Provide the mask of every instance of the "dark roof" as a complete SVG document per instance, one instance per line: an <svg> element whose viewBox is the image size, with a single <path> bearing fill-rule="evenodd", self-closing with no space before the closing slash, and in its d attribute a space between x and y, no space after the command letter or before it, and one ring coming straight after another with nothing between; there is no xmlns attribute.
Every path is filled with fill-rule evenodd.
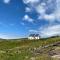
<svg viewBox="0 0 60 60"><path fill-rule="evenodd" d="M35 34L31 34L28 36L35 36Z"/></svg>
<svg viewBox="0 0 60 60"><path fill-rule="evenodd" d="M35 34L35 36L39 36L39 34Z"/></svg>
<svg viewBox="0 0 60 60"><path fill-rule="evenodd" d="M29 36L35 37L40 35L38 34L31 34Z"/></svg>

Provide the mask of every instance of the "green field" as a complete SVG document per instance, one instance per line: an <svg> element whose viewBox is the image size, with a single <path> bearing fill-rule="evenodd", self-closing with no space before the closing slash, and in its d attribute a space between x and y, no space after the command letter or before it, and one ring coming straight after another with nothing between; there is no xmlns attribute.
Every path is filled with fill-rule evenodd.
<svg viewBox="0 0 60 60"><path fill-rule="evenodd" d="M60 37L54 37L54 38L46 38L46 39L40 39L40 40L28 40L28 39L26 39L24 40L24 39L16 39L16 40L0 40L0 60L60 60L55 58L55 59L51 57L51 56L48 54L51 49L54 49L58 47L60 48L59 46L50 46L51 47L43 48L43 49L40 49L40 50L38 48L40 48L50 44L54 44L55 42L60 42ZM36 51L38 51L36 52ZM42 51L40 52L40 51ZM39 51L38 50L39 50ZM37 53L38 52L38 53Z"/></svg>

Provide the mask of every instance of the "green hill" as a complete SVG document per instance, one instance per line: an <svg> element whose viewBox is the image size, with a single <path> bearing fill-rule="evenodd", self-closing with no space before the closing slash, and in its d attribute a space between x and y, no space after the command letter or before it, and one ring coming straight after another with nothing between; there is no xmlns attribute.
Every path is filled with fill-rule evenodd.
<svg viewBox="0 0 60 60"><path fill-rule="evenodd" d="M53 37L49 38L46 38L38 40L34 40L22 39L17 39L13 40L15 39L9 40L4 40L0 39L0 60L58 60L58 58L52 58L52 56L56 55L58 51L58 49L57 50L56 54L55 52L56 48L59 48L60 48L59 43L60 45L60 37ZM54 44L55 44L55 45L54 46ZM53 52L53 50L54 50L54 51ZM55 54L54 55L54 53L55 53Z"/></svg>

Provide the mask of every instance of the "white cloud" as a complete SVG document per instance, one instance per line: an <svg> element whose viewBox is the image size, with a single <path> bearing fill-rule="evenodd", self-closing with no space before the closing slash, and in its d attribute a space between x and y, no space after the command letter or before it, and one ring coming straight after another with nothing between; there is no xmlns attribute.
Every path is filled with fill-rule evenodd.
<svg viewBox="0 0 60 60"><path fill-rule="evenodd" d="M4 39L7 38L5 34L0 34L0 38Z"/></svg>
<svg viewBox="0 0 60 60"><path fill-rule="evenodd" d="M31 12L32 11L31 8L27 7L25 8L25 12Z"/></svg>
<svg viewBox="0 0 60 60"><path fill-rule="evenodd" d="M60 35L60 25L52 25L54 26L49 26L44 28L44 26L41 31L40 29L41 37L49 37L53 36Z"/></svg>
<svg viewBox="0 0 60 60"><path fill-rule="evenodd" d="M40 0L23 0L24 3L28 5L28 8L26 8L26 11L29 12L30 11L32 13L30 9L32 8L33 11L34 10L39 14L37 14L39 17L37 19L41 18L48 21L56 21L54 20L60 21L60 1L59 0L53 1L55 0L44 0L40 2ZM53 11L49 14L45 13L48 11L50 11L48 12ZM29 3L30 4L28 4L28 3ZM32 7L32 6L33 6L34 7Z"/></svg>
<svg viewBox="0 0 60 60"><path fill-rule="evenodd" d="M38 33L38 31L36 30L30 29L29 32L32 33Z"/></svg>
<svg viewBox="0 0 60 60"><path fill-rule="evenodd" d="M34 20L27 15L26 14L23 18L23 20L29 22L33 23Z"/></svg>
<svg viewBox="0 0 60 60"><path fill-rule="evenodd" d="M58 21L60 21L60 0L56 0L56 10L54 12L55 16Z"/></svg>
<svg viewBox="0 0 60 60"><path fill-rule="evenodd" d="M50 15L45 14L44 17L44 19L49 20L54 20L55 18L54 14L50 14Z"/></svg>
<svg viewBox="0 0 60 60"><path fill-rule="evenodd" d="M17 34L13 34L11 33L12 34L0 33L0 38L5 39L17 39L22 37Z"/></svg>
<svg viewBox="0 0 60 60"><path fill-rule="evenodd" d="M47 15L49 14L45 14L40 16L39 15L38 19L45 19L47 21L51 21L51 22L55 21L56 18L54 14L51 14Z"/></svg>
<svg viewBox="0 0 60 60"><path fill-rule="evenodd" d="M36 30L32 29L29 30L30 33L36 33L40 34L41 38L45 38L53 36L60 36L60 24L58 25L52 25L41 27L40 28Z"/></svg>
<svg viewBox="0 0 60 60"><path fill-rule="evenodd" d="M36 11L39 15L38 15L38 19L40 19L40 20L42 19L42 20L44 19L44 20L46 20L51 22L53 21L54 22L56 20L56 21L60 21L60 1L59 0L57 0L53 2L52 0L48 0L47 3L41 3L40 4L36 6L37 8L36 8ZM52 13L49 14L46 13L46 11L49 11L50 12L50 11L53 11ZM50 10L50 11L49 10Z"/></svg>
<svg viewBox="0 0 60 60"><path fill-rule="evenodd" d="M51 5L53 4L51 3L51 5L48 6L45 6L48 4L44 3L43 2L40 4L39 5L38 4L36 10L39 15L38 15L38 18L40 20L42 19L42 20L51 21L51 22L56 20L56 17L54 13L48 14L45 12L48 11L47 9L49 9L49 7L51 8L52 7L53 8ZM48 1L49 4L51 1ZM51 7L50 7L51 6Z"/></svg>
<svg viewBox="0 0 60 60"><path fill-rule="evenodd" d="M10 3L10 0L3 0L5 4L6 2L6 4Z"/></svg>
<svg viewBox="0 0 60 60"><path fill-rule="evenodd" d="M39 14L43 14L41 15L45 14L46 10L45 7L45 3L42 3L36 6L36 12Z"/></svg>
<svg viewBox="0 0 60 60"><path fill-rule="evenodd" d="M36 13L37 11L38 18L36 19L43 20L47 20L45 21L53 22L53 24L56 22L54 21L58 21L59 23L60 19L60 0L42 0L44 1L40 0L23 0L26 5L27 3L29 9L30 8L31 9L32 7L32 11L33 9ZM60 25L56 25L52 25L52 23L50 25L52 26L45 27L41 27L43 28L39 30L41 31L37 30L39 32L40 32L42 37L48 37L58 35L60 35ZM25 15L25 19L26 21L28 17L26 16ZM35 31L36 33L36 30L30 30L31 32ZM28 8L27 11L30 11ZM32 6L33 4L33 8ZM40 3L40 1L41 1L41 2ZM29 4L28 5L28 3L29 3ZM31 11L31 13L32 13L32 12ZM29 18L30 18L31 17L29 17ZM37 20L37 21L38 21L39 20Z"/></svg>
<svg viewBox="0 0 60 60"><path fill-rule="evenodd" d="M26 4L30 3L31 4L38 3L40 1L38 0L24 0L22 1Z"/></svg>

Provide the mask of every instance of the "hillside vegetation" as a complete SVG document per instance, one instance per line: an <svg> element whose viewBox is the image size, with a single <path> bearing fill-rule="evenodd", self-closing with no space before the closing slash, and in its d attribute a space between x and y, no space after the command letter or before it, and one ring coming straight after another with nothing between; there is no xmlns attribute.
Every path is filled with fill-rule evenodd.
<svg viewBox="0 0 60 60"><path fill-rule="evenodd" d="M56 53L58 52L58 50L60 49L60 46L59 45L57 46L57 45L56 46L48 46L49 45L56 43L56 42L60 42L60 37L52 37L52 38L40 39L40 40L28 40L28 39L26 39L24 40L24 39L15 39L15 40L2 40L2 39L0 40L0 60L60 60L60 58L54 58L52 56L55 55L54 53L55 53L55 49L57 52ZM44 46L45 46L45 47ZM48 46L48 47L47 46ZM44 48L43 48L44 47ZM57 48L57 49L56 48ZM59 49L58 48L59 48ZM54 51L53 51L54 50Z"/></svg>

